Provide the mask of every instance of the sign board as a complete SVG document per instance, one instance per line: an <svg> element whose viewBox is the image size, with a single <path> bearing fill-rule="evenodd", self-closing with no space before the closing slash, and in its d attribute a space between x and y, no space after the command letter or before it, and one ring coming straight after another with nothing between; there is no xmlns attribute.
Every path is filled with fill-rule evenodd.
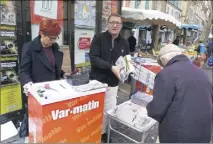
<svg viewBox="0 0 213 144"><path fill-rule="evenodd" d="M90 48L90 44L91 38L89 37L79 37L78 45L79 49L86 49Z"/></svg>
<svg viewBox="0 0 213 144"><path fill-rule="evenodd" d="M44 0L40 1L35 1L34 10L34 14L44 17L50 18L53 19L57 19L57 15L58 1L51 1L47 0Z"/></svg>

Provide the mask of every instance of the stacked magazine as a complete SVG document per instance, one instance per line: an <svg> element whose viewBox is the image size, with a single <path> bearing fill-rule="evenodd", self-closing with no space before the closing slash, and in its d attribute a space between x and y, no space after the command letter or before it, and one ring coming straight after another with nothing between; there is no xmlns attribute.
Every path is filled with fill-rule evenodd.
<svg viewBox="0 0 213 144"><path fill-rule="evenodd" d="M156 74L153 72L149 70L143 66L139 64L135 63L133 65L135 69L135 73L131 74L132 77L136 80L142 83L148 87L148 88L153 89L154 85L154 82Z"/></svg>
<svg viewBox="0 0 213 144"><path fill-rule="evenodd" d="M123 82L127 80L129 75L130 75L136 80L142 83L148 87L148 88L153 89L154 85L154 82L156 74L143 66L142 65L141 63L156 63L156 60L151 59L147 58L143 58L137 59L136 57L135 62L131 62L131 55L127 55L125 56L120 56L116 62L116 66L119 66L121 69L120 73L121 81Z"/></svg>

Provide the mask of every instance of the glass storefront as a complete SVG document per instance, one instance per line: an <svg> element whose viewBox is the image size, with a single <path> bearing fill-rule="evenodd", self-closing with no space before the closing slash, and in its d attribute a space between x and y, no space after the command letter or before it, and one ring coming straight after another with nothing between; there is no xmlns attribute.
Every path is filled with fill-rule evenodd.
<svg viewBox="0 0 213 144"><path fill-rule="evenodd" d="M75 62L76 68L77 68L81 71L85 71L90 68L89 52L90 44L95 33L96 19L96 1L87 1L78 0L75 4L75 41L74 45L75 49Z"/></svg>
<svg viewBox="0 0 213 144"><path fill-rule="evenodd" d="M11 117L13 116L8 116L9 113L13 113L21 110L22 108L22 97L20 84L19 77L19 65L18 48L16 31L17 29L16 16L15 1L0 1L0 123L4 122L7 118Z"/></svg>

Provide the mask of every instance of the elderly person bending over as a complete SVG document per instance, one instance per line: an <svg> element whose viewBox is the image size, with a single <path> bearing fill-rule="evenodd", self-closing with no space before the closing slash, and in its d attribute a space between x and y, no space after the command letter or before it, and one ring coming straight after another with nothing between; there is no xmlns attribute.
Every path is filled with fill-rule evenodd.
<svg viewBox="0 0 213 144"><path fill-rule="evenodd" d="M159 122L159 137L160 143L209 143L211 139L212 119L212 86L206 74L200 69L191 63L187 57L181 53L180 49L176 45L170 44L164 47L160 50L160 54L158 60L159 64L164 68L161 72L157 74L155 81L153 97L153 101L148 104L147 107L148 115L153 118Z"/></svg>

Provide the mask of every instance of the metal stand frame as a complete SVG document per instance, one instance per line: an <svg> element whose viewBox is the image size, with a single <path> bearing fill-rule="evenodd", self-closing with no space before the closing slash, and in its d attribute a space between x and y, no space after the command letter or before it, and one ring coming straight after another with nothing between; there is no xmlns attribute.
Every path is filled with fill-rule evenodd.
<svg viewBox="0 0 213 144"><path fill-rule="evenodd" d="M127 139L128 139L136 143L142 143L143 141L143 135L141 141L140 142L133 139L118 131L113 128L112 129L111 123L111 119L110 117L109 122L108 129L107 134L108 132L107 137L107 143L109 143L110 139L110 135L111 131L112 131L126 138ZM121 123L122 123L122 122L121 121ZM131 128L132 128L132 127L131 126Z"/></svg>
<svg viewBox="0 0 213 144"><path fill-rule="evenodd" d="M110 111L109 113L107 112L108 121L107 136L107 143L111 142L110 141L110 137L111 131L112 131L118 134L131 141L135 143L144 143L146 137L148 133L145 131L139 128L135 127L134 126L123 121L119 119L113 115L112 116L113 111L112 114ZM141 135L141 139L142 140L138 141L132 138L121 132L120 132L112 127L112 120L113 120L126 126L140 133L144 133Z"/></svg>

